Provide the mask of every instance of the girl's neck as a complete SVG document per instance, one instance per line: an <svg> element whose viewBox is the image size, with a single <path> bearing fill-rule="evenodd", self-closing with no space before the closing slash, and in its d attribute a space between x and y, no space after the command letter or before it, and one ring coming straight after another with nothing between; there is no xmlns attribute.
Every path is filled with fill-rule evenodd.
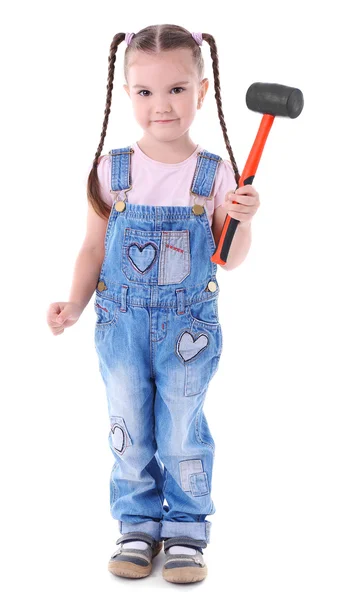
<svg viewBox="0 0 346 600"><path fill-rule="evenodd" d="M171 164L181 162L190 157L198 146L189 137L187 138L182 137L175 140L164 142L152 138L145 137L145 136L137 142L140 149L150 158L157 161Z"/></svg>

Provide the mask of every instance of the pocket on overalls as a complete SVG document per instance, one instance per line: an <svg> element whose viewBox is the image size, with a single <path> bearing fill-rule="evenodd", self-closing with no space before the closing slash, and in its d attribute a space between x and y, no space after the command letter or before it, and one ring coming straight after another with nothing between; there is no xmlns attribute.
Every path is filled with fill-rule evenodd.
<svg viewBox="0 0 346 600"><path fill-rule="evenodd" d="M184 396L190 396L202 393L206 390L212 378L217 370L220 358L220 354L211 354L209 351L209 355L201 355L195 363L187 363L185 366L185 385Z"/></svg>
<svg viewBox="0 0 346 600"><path fill-rule="evenodd" d="M126 228L124 232L124 238L122 252L122 271L129 281L139 283L165 285L181 283L190 273L190 243L188 230L176 231L143 231L130 228Z"/></svg>
<svg viewBox="0 0 346 600"><path fill-rule="evenodd" d="M203 301L192 304L187 306L187 309L190 315L195 321L206 325L215 326L219 325L219 319L217 301L215 297L208 300Z"/></svg>
<svg viewBox="0 0 346 600"><path fill-rule="evenodd" d="M122 251L122 271L128 280L133 282L140 283L153 284L157 283L158 271L158 261L160 245L161 232L143 231L125 227Z"/></svg>
<svg viewBox="0 0 346 600"><path fill-rule="evenodd" d="M190 249L189 230L184 230L180 231L162 231L158 279L158 285L181 283L190 273Z"/></svg>
<svg viewBox="0 0 346 600"><path fill-rule="evenodd" d="M198 394L206 390L217 369L222 349L222 333L220 324L218 321L217 306L215 300L214 299L194 304L186 308L191 316L191 324L190 329L182 331L178 337L176 345L176 354L183 363L185 370L185 378L184 395L189 396Z"/></svg>
<svg viewBox="0 0 346 600"><path fill-rule="evenodd" d="M96 320L95 327L101 328L113 325L116 321L118 316L119 304L113 300L107 297L96 291L94 303L94 308L96 315Z"/></svg>

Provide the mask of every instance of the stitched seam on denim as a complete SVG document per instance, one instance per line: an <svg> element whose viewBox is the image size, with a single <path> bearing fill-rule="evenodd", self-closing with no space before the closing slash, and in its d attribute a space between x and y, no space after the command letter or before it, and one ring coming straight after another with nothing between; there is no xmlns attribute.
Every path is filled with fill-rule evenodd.
<svg viewBox="0 0 346 600"><path fill-rule="evenodd" d="M153 215L148 214L144 215L135 210L131 208L127 208L126 211L121 212L117 213L117 217L121 218L131 218L137 221L142 221L146 222L153 223ZM174 214L166 214L163 221L171 221L176 222L183 221L194 219L197 217L191 211L191 206L185 206L190 211L187 215L183 214L181 216ZM127 201L127 205L136 206ZM166 208L174 208L173 206L165 207ZM149 204L149 208L153 208ZM154 230L157 232L158 230Z"/></svg>
<svg viewBox="0 0 346 600"><path fill-rule="evenodd" d="M213 452L213 456L215 453L215 448L209 443L202 440L200 436L199 425L199 418L201 418L204 404L204 401L201 406L196 415L195 422L195 431L197 440L204 445L208 446Z"/></svg>
<svg viewBox="0 0 346 600"><path fill-rule="evenodd" d="M221 157L217 155L213 155L207 152L204 152L203 155L199 156L200 164L198 171L198 173L196 168L195 176L193 180L190 191L196 195L203 197L210 198L212 190L214 185L218 167L221 161ZM205 182L200 182L201 178L200 176L201 170L205 178Z"/></svg>
<svg viewBox="0 0 346 600"><path fill-rule="evenodd" d="M108 290L102 291L102 297L109 299L120 305L121 303L121 295L110 290L111 284L120 288L124 285L123 280L120 281L111 279L107 277L107 282L109 285ZM137 298L133 301L127 303L131 306L137 306L157 308L165 307L166 308L176 309L177 305L176 301L168 302L161 302L158 304L151 304L147 302L147 300L141 298ZM218 298L220 292L218 288L215 292L206 291L204 289L190 301L186 300L185 305L190 306L198 302L207 301ZM194 290L196 286L187 287L179 288L180 289L184 289L187 295L190 290Z"/></svg>
<svg viewBox="0 0 346 600"><path fill-rule="evenodd" d="M130 146L124 148L114 149L120 153L116 154L111 154L112 165L111 166L111 188L113 191L127 189L130 187L129 176L130 154L126 152L130 151Z"/></svg>
<svg viewBox="0 0 346 600"><path fill-rule="evenodd" d="M101 322L98 323L98 322L95 323L95 327L100 328L106 328L116 324L117 320L117 316L113 316L115 317L111 320L113 321L103 323Z"/></svg>
<svg viewBox="0 0 346 600"><path fill-rule="evenodd" d="M166 473L165 478L163 483L162 492L165 499L165 493L167 484L168 476L168 470L166 470Z"/></svg>
<svg viewBox="0 0 346 600"><path fill-rule="evenodd" d="M190 191L194 193L193 191L198 175L202 165L202 161L201 156L198 156L197 164L196 166L192 184L190 190Z"/></svg>
<svg viewBox="0 0 346 600"><path fill-rule="evenodd" d="M140 236L147 236L149 237L156 236L159 240L161 236L161 232L155 231L149 231L139 230L128 227L126 227L124 231L124 242L129 243L128 240L132 235L135 239L135 237Z"/></svg>
<svg viewBox="0 0 346 600"><path fill-rule="evenodd" d="M127 311L127 303L128 289L130 287L124 284L125 285L122 285L121 298L121 304L119 308L119 311L124 313L125 312ZM124 305L124 309L123 307Z"/></svg>
<svg viewBox="0 0 346 600"><path fill-rule="evenodd" d="M154 367L154 362L153 358L154 346L152 339L151 330L152 332L152 312L149 307L149 343L150 359L151 371L151 375L155 380L156 375Z"/></svg>
<svg viewBox="0 0 346 600"><path fill-rule="evenodd" d="M201 197L209 197L211 194L213 183L215 176L216 170L214 166L215 165L214 161L210 161L207 157L201 157L202 163L202 167L198 175L196 182L196 191L192 192L197 194Z"/></svg>
<svg viewBox="0 0 346 600"><path fill-rule="evenodd" d="M207 237L207 242L210 253L210 258L216 250L216 246L214 241L212 232L208 217L207 217L206 213L203 213L200 217L200 219L196 222L198 222L202 225ZM217 267L217 264L210 261L211 263L211 268L212 276L215 276Z"/></svg>
<svg viewBox="0 0 346 600"><path fill-rule="evenodd" d="M205 326L206 328L211 327L209 328L215 329L220 326L219 323L215 323L211 322L203 321L193 316L193 315L191 312L191 305L189 305L188 310L191 317L196 323L201 325L202 327Z"/></svg>
<svg viewBox="0 0 346 600"><path fill-rule="evenodd" d="M112 223L116 219L116 215L113 219L115 202L114 202L112 206L108 221L106 232L104 240L104 257L100 270L99 278L104 275L104 269L106 261L108 257L109 249L109 236Z"/></svg>
<svg viewBox="0 0 346 600"><path fill-rule="evenodd" d="M161 241L160 252L158 270L158 285L163 284L165 284L164 277L164 266L166 258L166 250L165 246L162 241L164 236L162 234Z"/></svg>
<svg viewBox="0 0 346 600"><path fill-rule="evenodd" d="M209 326L216 327L220 325L218 316L218 312L217 303L215 305L215 312L217 316L217 322L212 322L204 321L196 317L192 314L191 308L197 304L202 304L206 302L214 302L216 298L213 298L209 299L202 299L202 300L198 302L194 302L188 305L188 310L191 317L191 318L199 323Z"/></svg>
<svg viewBox="0 0 346 600"><path fill-rule="evenodd" d="M185 295L186 291L185 288L175 289L176 294L177 302L176 308L178 316L179 315L185 314L186 310L186 306Z"/></svg>
<svg viewBox="0 0 346 600"><path fill-rule="evenodd" d="M176 303L172 303L148 304L145 300L136 302L137 301L128 302L128 306L133 306L157 308L177 309ZM208 300L210 298L203 298L204 292L202 294L194 299L193 303L200 301ZM119 304L121 303L121 299L120 301L118 296L111 295L113 296L107 296L108 299L110 299ZM122 283L114 282L118 285L122 285ZM190 303L186 302L186 306L190 306ZM155 285L157 284L152 284L146 283L146 285ZM219 291L215 295L215 297L219 295ZM113 281L109 281L109 283L113 283Z"/></svg>

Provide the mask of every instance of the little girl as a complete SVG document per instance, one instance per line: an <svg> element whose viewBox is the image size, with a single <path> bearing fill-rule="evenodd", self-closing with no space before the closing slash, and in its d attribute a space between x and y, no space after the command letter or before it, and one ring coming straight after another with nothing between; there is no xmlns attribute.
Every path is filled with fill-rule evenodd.
<svg viewBox="0 0 346 600"><path fill-rule="evenodd" d="M259 195L251 184L236 189L240 178L228 138L221 103L217 48L214 39L210 34L192 33L175 25L157 25L144 28L136 34L116 33L110 48L106 110L101 138L88 180L88 223L86 237L77 259L69 301L52 303L48 310L47 321L55 336L77 321L95 290L95 346L107 395L110 424L109 444L115 460L110 479L110 501L112 518L118 519L121 536L117 541L119 547L109 561L109 570L116 575L135 578L149 576L153 560L164 544L165 558L163 577L170 582L190 582L203 580L208 572L202 552L210 540L210 522L205 519L216 511L211 496L214 443L203 409L207 388L218 367L222 346L222 336L217 304L219 288L216 276L217 265L211 261L227 214L240 221L224 268L229 271L243 261L251 244L251 220L259 205ZM110 110L117 48L124 39L128 45L125 54L125 90L131 99L136 120L143 130L143 137L137 142L101 156ZM210 45L218 113L230 161L225 160L195 144L189 136L189 129L208 89L201 50L203 39Z"/></svg>

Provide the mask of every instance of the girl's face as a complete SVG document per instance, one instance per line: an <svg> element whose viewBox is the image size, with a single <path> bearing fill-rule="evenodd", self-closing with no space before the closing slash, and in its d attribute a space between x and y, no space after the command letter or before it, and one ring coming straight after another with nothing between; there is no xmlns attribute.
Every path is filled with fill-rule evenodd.
<svg viewBox="0 0 346 600"><path fill-rule="evenodd" d="M123 86L131 99L136 120L144 131L159 141L167 141L176 139L184 134L190 127L194 119L196 112L201 106L209 84L206 78L199 82L197 76L196 69L192 61L192 52L186 48L166 51L156 55L150 55L143 52L134 51L128 71L128 83ZM157 122L161 120L172 121L164 123Z"/></svg>

